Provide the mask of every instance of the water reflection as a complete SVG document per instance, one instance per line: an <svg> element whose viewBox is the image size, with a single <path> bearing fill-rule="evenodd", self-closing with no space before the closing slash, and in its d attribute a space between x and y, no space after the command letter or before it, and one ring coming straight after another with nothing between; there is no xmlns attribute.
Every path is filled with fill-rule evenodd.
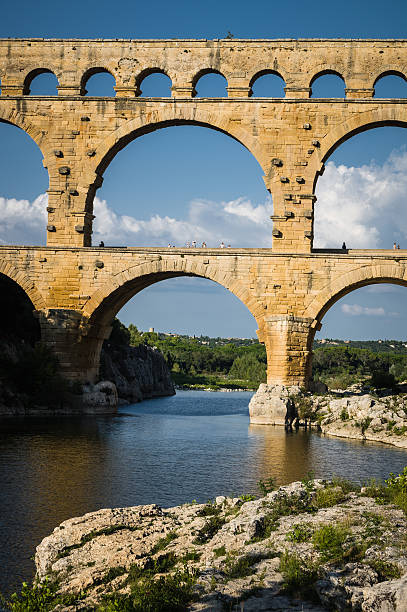
<svg viewBox="0 0 407 612"><path fill-rule="evenodd" d="M318 476L342 475L353 478L385 477L391 471L400 471L407 462L407 452L373 443L350 442L303 432L288 434L280 427L248 425L248 404L251 393L179 392L175 397L148 401L124 408L119 415L111 417L36 419L11 419L0 422L0 565L4 571L0 574L0 589L8 589L31 576L34 567L30 559L37 544L63 520L103 507L156 503L169 506L192 500L205 501L220 494L233 495L257 491L258 479L273 476L279 484L301 479L311 470Z"/></svg>

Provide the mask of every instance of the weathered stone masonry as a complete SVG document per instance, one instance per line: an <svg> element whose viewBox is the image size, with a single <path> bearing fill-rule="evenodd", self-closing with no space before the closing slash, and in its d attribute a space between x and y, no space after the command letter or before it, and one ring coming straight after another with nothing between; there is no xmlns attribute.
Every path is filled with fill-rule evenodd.
<svg viewBox="0 0 407 612"><path fill-rule="evenodd" d="M43 339L56 349L67 376L92 380L96 379L100 347L109 330L111 318L135 293L152 283L171 276L188 275L207 277L228 288L245 303L258 322L260 339L267 345L269 382L303 385L309 377L311 340L326 310L340 297L355 288L374 282L407 283L405 271L406 254L383 251L315 252L312 246L316 180L324 168L324 161L338 145L351 136L366 129L386 125L407 126L406 100L374 100L374 83L385 74L407 75L407 40L82 40L4 39L0 41L0 120L19 126L29 134L40 147L49 173L47 247L0 247L0 270L21 285L33 302L42 325ZM178 249L97 249L91 247L94 194L102 182L104 171L118 151L137 136L163 127L184 124L200 125L224 132L244 144L253 154L264 171L264 181L273 198L273 249L184 250ZM310 99L313 80L325 73L340 74L346 83L346 99ZM257 77L269 72L281 75L286 82L285 99L250 98L251 88ZM201 75L219 71L228 81L228 98L194 98L195 86ZM116 79L115 98L84 98L88 77L100 71L109 71ZM172 98L139 98L144 76L161 71L172 79ZM29 96L31 79L43 72L53 72L59 80L58 96Z"/></svg>

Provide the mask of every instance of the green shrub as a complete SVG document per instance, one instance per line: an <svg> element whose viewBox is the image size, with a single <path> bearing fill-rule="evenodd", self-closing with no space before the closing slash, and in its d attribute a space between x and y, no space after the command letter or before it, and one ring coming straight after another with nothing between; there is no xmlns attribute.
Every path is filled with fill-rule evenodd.
<svg viewBox="0 0 407 612"><path fill-rule="evenodd" d="M381 559L368 560L367 564L378 573L379 582L400 578L401 572L397 565L393 563L385 561Z"/></svg>
<svg viewBox="0 0 407 612"><path fill-rule="evenodd" d="M178 537L178 535L175 531L171 531L165 536L159 539L156 544L152 547L151 553L154 554L166 548L172 541Z"/></svg>
<svg viewBox="0 0 407 612"><path fill-rule="evenodd" d="M312 586L319 577L319 566L316 564L299 557L298 555L286 552L282 556L280 560L279 570L283 577L283 588L286 592L293 593L306 593L312 592Z"/></svg>
<svg viewBox="0 0 407 612"><path fill-rule="evenodd" d="M112 612L116 611L125 612L176 612L185 610L188 604L194 600L194 587L196 580L195 572L185 569L182 571L177 571L172 575L161 577L157 579L150 575L139 577L131 585L131 590L130 594L121 594L117 593L105 598L104 602L96 609L100 612Z"/></svg>
<svg viewBox="0 0 407 612"><path fill-rule="evenodd" d="M219 515L221 512L221 506L219 506L214 503L210 500L197 512L198 517L199 516L204 516Z"/></svg>
<svg viewBox="0 0 407 612"><path fill-rule="evenodd" d="M302 524L295 524L290 532L286 535L287 540L299 543L308 541L312 535L312 529L308 525Z"/></svg>
<svg viewBox="0 0 407 612"><path fill-rule="evenodd" d="M347 498L343 491L341 487L328 486L328 487L319 489L316 491L313 503L317 509L331 507L343 502Z"/></svg>
<svg viewBox="0 0 407 612"><path fill-rule="evenodd" d="M261 560L261 556L249 555L245 555L236 559L233 555L228 554L225 560L224 565L224 571L226 580L241 578L251 575L256 572L252 567Z"/></svg>
<svg viewBox="0 0 407 612"><path fill-rule="evenodd" d="M45 612L53 610L57 605L68 606L73 604L84 597L83 593L79 594L57 595L58 587L57 583L51 583L48 579L40 583L36 582L29 586L26 582L22 582L22 587L20 593L13 593L9 599L0 596L0 605L4 607L7 611L14 612Z"/></svg>
<svg viewBox="0 0 407 612"><path fill-rule="evenodd" d="M383 388L396 388L396 381L394 375L388 371L380 370L374 370L371 377L370 381L369 381L372 387L380 389Z"/></svg>
<svg viewBox="0 0 407 612"><path fill-rule="evenodd" d="M224 545L221 545L223 546L213 549L213 550L215 557L219 557L227 555L226 554L226 549Z"/></svg>
<svg viewBox="0 0 407 612"><path fill-rule="evenodd" d="M312 537L312 542L316 550L321 553L321 557L325 560L332 560L338 558L342 558L344 551L344 544L349 535L349 531L341 525L323 525L315 531Z"/></svg>
<svg viewBox="0 0 407 612"><path fill-rule="evenodd" d="M340 417L342 421L345 421L349 419L349 414L345 407L343 408L340 414Z"/></svg>
<svg viewBox="0 0 407 612"><path fill-rule="evenodd" d="M260 479L257 484L259 489L263 496L265 496L276 489L276 483L274 477L270 477L265 479Z"/></svg>
<svg viewBox="0 0 407 612"><path fill-rule="evenodd" d="M217 515L214 515L205 523L203 527L199 530L195 539L195 543L199 544L203 544L207 542L212 539L217 532L221 529L226 522L224 518Z"/></svg>

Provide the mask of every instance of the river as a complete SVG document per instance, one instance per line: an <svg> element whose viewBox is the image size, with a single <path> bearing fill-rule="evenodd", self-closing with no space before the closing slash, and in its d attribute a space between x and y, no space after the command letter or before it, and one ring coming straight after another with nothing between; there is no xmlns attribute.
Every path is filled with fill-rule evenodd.
<svg viewBox="0 0 407 612"><path fill-rule="evenodd" d="M311 471L318 477L328 477L334 474L361 481L374 477L385 478L390 471L399 472L407 463L407 451L375 443L343 440L303 431L287 435L282 427L249 425L248 404L252 394L243 392L178 391L176 396L145 401L140 404L122 407L116 416L4 419L0 424L0 591L8 592L22 581L32 578L34 565L30 559L38 543L65 519L104 507L157 503L165 507L193 500L203 502L220 494L235 495L258 492L257 481L272 475L280 485L300 479Z"/></svg>

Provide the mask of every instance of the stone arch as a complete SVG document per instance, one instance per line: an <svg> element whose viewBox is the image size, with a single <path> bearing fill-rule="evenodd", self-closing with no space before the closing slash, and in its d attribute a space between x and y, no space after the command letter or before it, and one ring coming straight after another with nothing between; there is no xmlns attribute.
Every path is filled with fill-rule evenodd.
<svg viewBox="0 0 407 612"><path fill-rule="evenodd" d="M166 69L157 66L155 67L151 67L143 69L137 76L135 81L136 91L136 95L139 96L142 92L142 88L141 86L144 79L152 75L156 74L160 74L164 75L169 78L171 83L170 88L171 88L173 81L172 77L168 73Z"/></svg>
<svg viewBox="0 0 407 612"><path fill-rule="evenodd" d="M113 317L132 297L145 288L162 280L183 276L198 277L214 281L231 292L246 306L260 326L263 313L262 305L255 299L251 297L244 285L233 275L223 272L219 266L205 264L201 261L196 261L194 257L178 258L167 258L158 256L158 258L140 265L133 266L111 277L108 282L97 290L86 303L83 310L83 319L91 324L106 326Z"/></svg>
<svg viewBox="0 0 407 612"><path fill-rule="evenodd" d="M38 76L42 74L52 74L56 77L59 86L59 77L53 69L49 68L43 68L37 68L32 70L25 76L23 84L23 95L29 95L32 82Z"/></svg>
<svg viewBox="0 0 407 612"><path fill-rule="evenodd" d="M315 172L313 184L313 193L315 190L317 181L324 169L324 164L326 161L339 146L352 137L358 134L371 129L388 126L407 127L407 115L404 108L400 105L394 104L395 105L387 104L375 110L369 111L361 113L338 125L329 132L320 143L320 147L315 150L316 155L313 160L311 168Z"/></svg>
<svg viewBox="0 0 407 612"><path fill-rule="evenodd" d="M333 75L338 77L344 82L344 86L346 87L346 83L345 79L343 75L337 67L331 66L333 67L328 67L322 64L318 67L313 68L317 70L311 78L309 84L310 89L314 83L319 77L329 75Z"/></svg>
<svg viewBox="0 0 407 612"><path fill-rule="evenodd" d="M84 175L82 189L87 192L86 205L86 211L91 213L93 208L93 201L97 188L103 183L103 173L119 151L136 138L162 128L180 125L192 125L209 128L226 134L244 146L255 158L264 172L264 167L261 161L264 154L257 138L239 125L224 118L218 113L193 106L183 107L171 104L166 104L125 123L101 142L95 151L95 155L92 157L93 169Z"/></svg>
<svg viewBox="0 0 407 612"><path fill-rule="evenodd" d="M83 73L80 82L80 95L86 95L86 85L91 77L97 74L110 74L114 79L117 85L117 77L111 68L104 66L100 66L95 66L88 69Z"/></svg>
<svg viewBox="0 0 407 612"><path fill-rule="evenodd" d="M35 282L31 279L22 271L15 268L8 263L4 262L0 258L0 273L12 280L23 290L30 300L36 310L46 309L46 303L42 295L35 286Z"/></svg>
<svg viewBox="0 0 407 612"><path fill-rule="evenodd" d="M286 80L279 71L274 70L272 69L267 68L260 70L254 74L250 80L249 85L249 97L251 97L253 92L252 93L252 88L256 81L260 78L267 75L270 75L278 77L284 82L284 87L286 84Z"/></svg>
<svg viewBox="0 0 407 612"><path fill-rule="evenodd" d="M379 80L387 76L395 76L399 77L405 81L407 82L407 68L402 68L404 69L399 70L389 67L383 69L383 66L380 71L376 75L372 84L373 89L374 88Z"/></svg>
<svg viewBox="0 0 407 612"><path fill-rule="evenodd" d="M225 75L219 70L215 68L205 68L200 70L193 76L191 84L192 84L192 97L196 97L197 93L196 88L196 86L201 78L206 75L213 74L218 75L224 78L226 82L226 89L228 86L228 81Z"/></svg>
<svg viewBox="0 0 407 612"><path fill-rule="evenodd" d="M395 262L394 264L380 264L364 266L341 275L319 291L317 296L311 301L304 312L304 316L315 320L319 324L326 312L340 299L349 293L355 290L371 284L386 283L398 284L407 287L407 269L404 261L399 263Z"/></svg>
<svg viewBox="0 0 407 612"><path fill-rule="evenodd" d="M0 122L6 123L17 127L21 129L30 136L32 140L36 143L44 157L46 157L47 149L44 142L44 135L40 129L32 125L27 119L27 115L13 110L9 111L5 106L3 108L0 104Z"/></svg>

